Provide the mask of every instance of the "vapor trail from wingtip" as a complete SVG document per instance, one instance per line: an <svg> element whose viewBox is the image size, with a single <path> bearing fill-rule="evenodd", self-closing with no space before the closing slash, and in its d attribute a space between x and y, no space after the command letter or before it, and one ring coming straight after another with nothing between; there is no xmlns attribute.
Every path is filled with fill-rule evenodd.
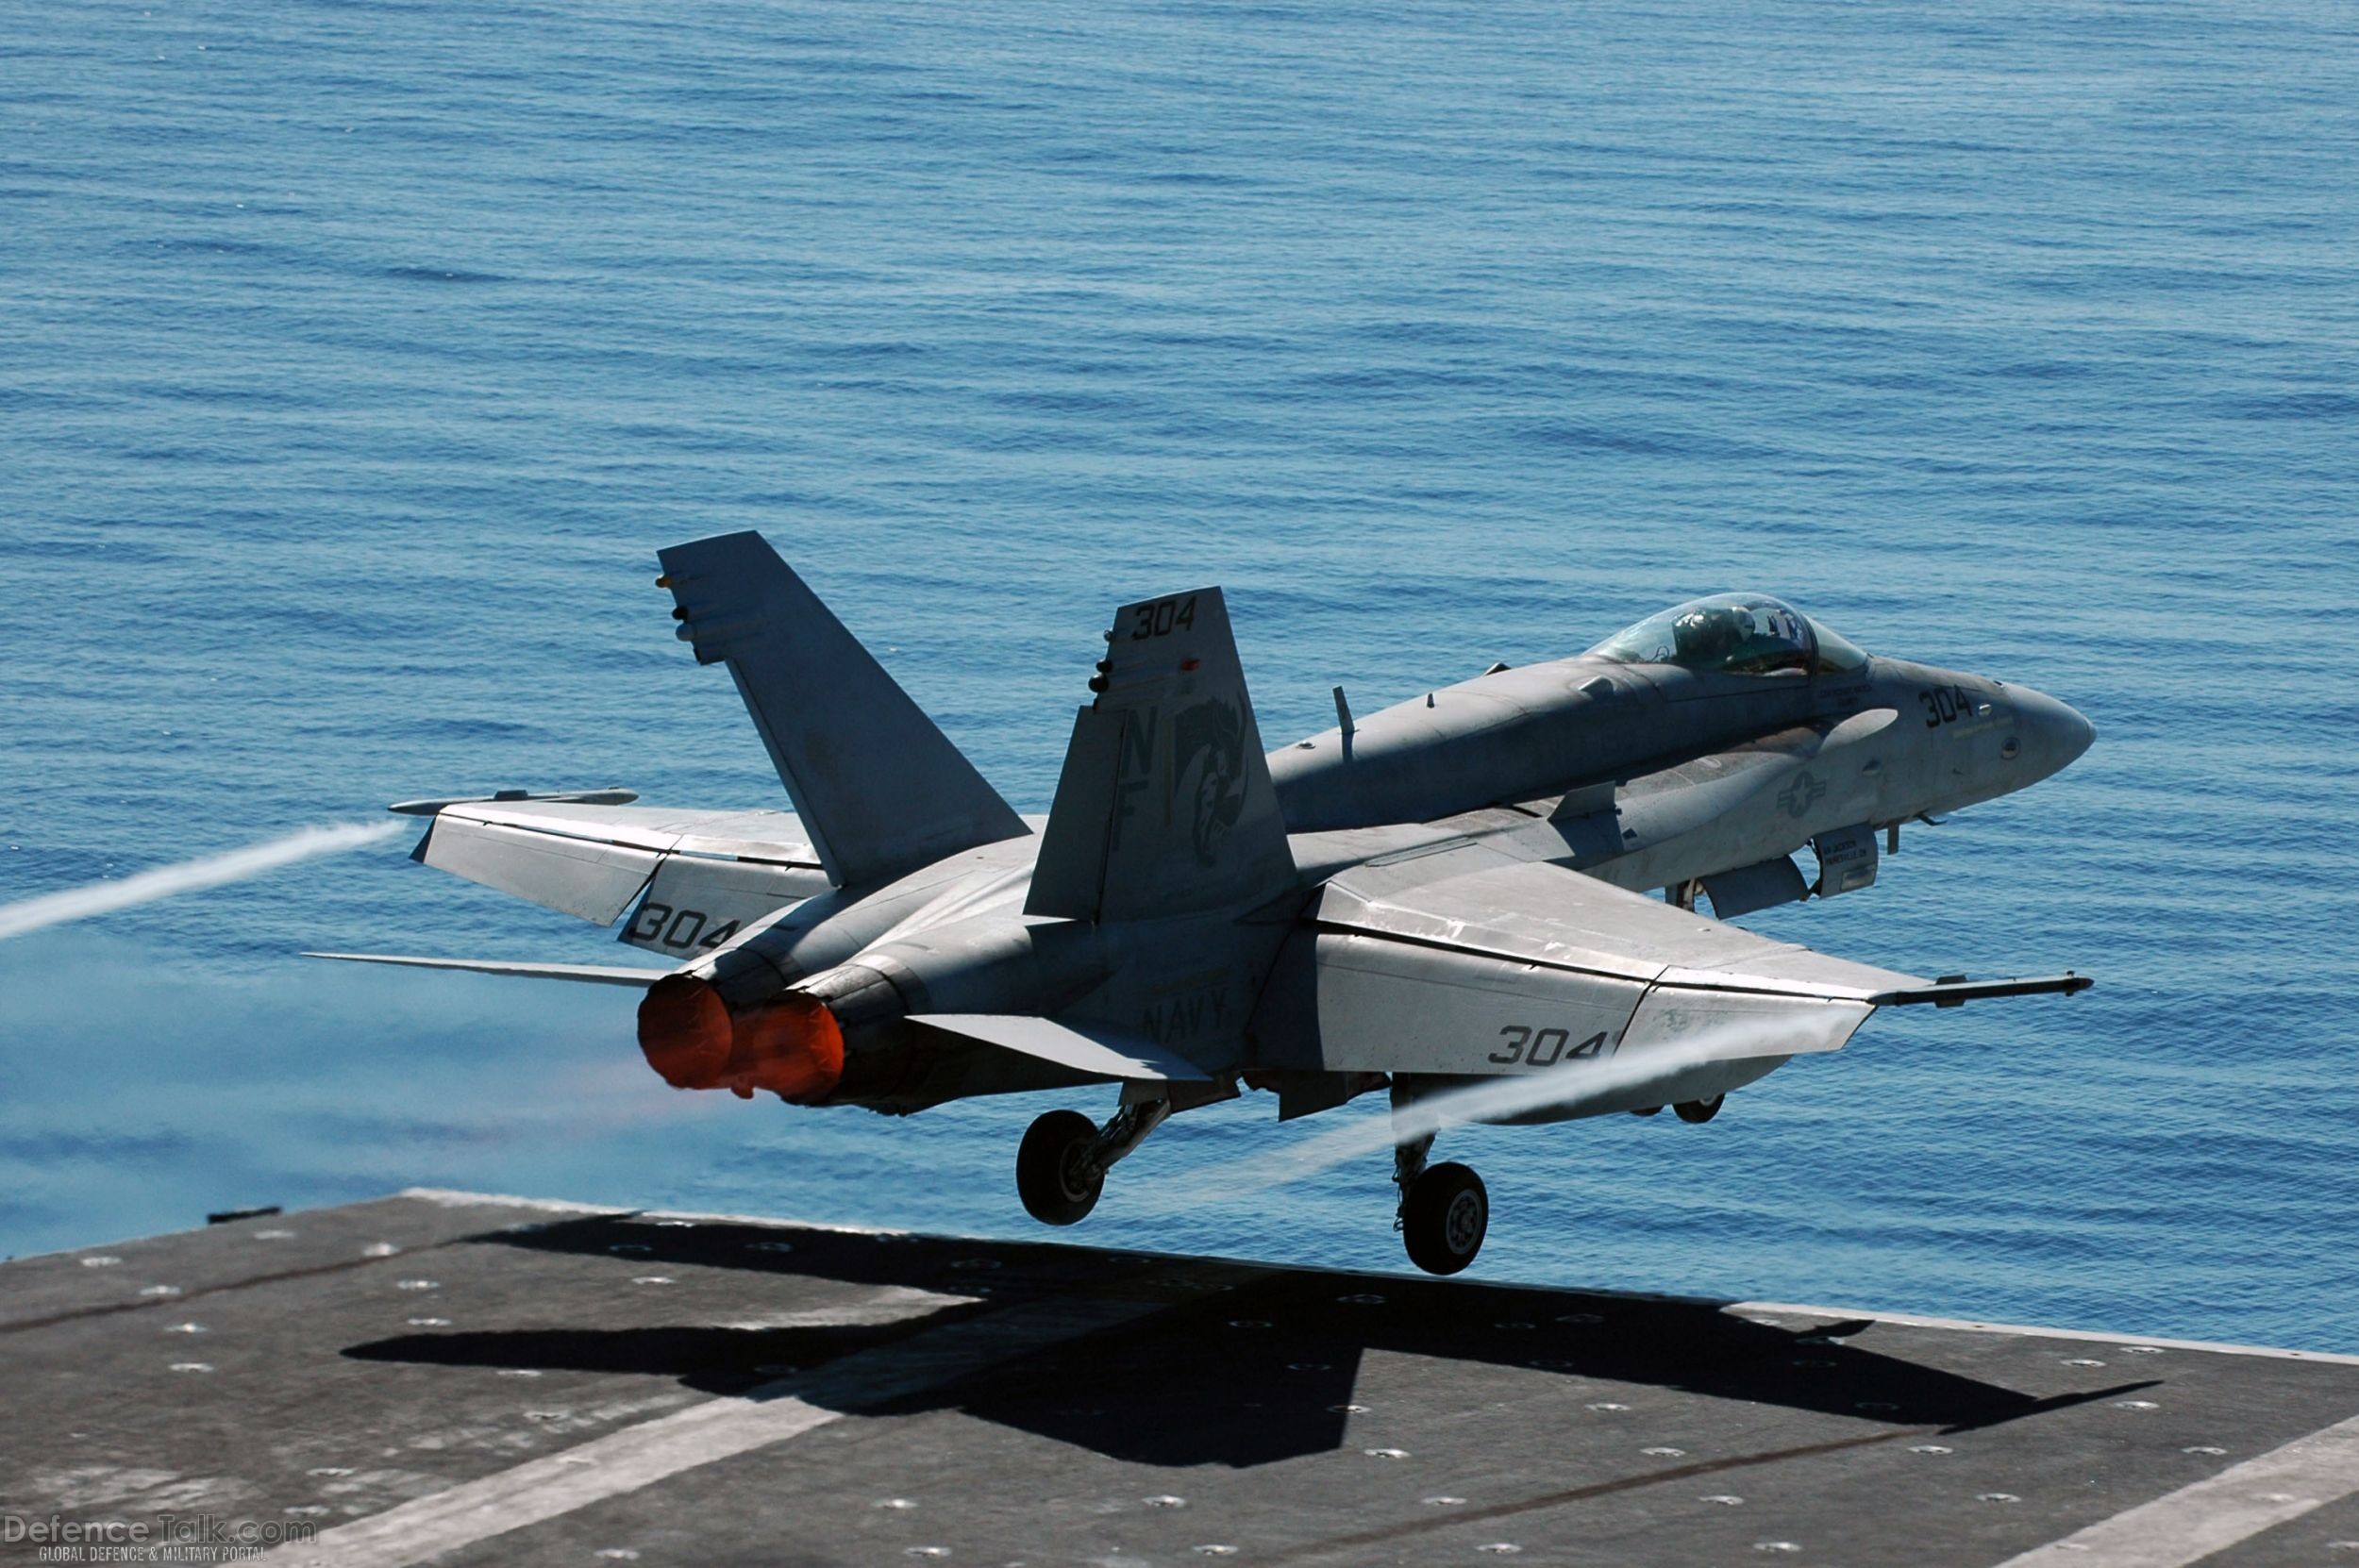
<svg viewBox="0 0 2359 1568"><path fill-rule="evenodd" d="M395 822L336 825L308 828L267 842L91 885L0 906L0 940L189 892L250 878L289 864L376 842L400 832L405 825Z"/></svg>

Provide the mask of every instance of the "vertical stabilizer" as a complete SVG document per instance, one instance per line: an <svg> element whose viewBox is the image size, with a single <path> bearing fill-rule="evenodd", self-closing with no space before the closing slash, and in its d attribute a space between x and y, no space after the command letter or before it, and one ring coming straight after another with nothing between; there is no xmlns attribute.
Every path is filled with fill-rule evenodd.
<svg viewBox="0 0 2359 1568"><path fill-rule="evenodd" d="M1125 606L1116 615L1092 704L1079 712L1031 886L1029 912L1094 920L1129 920L1186 913L1276 896L1296 874L1220 589L1209 588Z"/></svg>
<svg viewBox="0 0 2359 1568"><path fill-rule="evenodd" d="M829 880L839 887L884 880L959 851L1029 832L1018 816L757 532L745 532L702 540L658 552L681 627L700 664L726 661Z"/></svg>

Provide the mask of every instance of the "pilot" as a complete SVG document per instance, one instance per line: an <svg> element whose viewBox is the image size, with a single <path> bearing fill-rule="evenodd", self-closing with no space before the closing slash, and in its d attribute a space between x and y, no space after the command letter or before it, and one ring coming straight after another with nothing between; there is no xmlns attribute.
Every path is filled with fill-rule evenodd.
<svg viewBox="0 0 2359 1568"><path fill-rule="evenodd" d="M1739 651L1746 640L1748 627L1740 623L1741 611L1731 606L1709 606L1681 616L1673 627L1678 662L1693 667L1709 668L1717 667Z"/></svg>

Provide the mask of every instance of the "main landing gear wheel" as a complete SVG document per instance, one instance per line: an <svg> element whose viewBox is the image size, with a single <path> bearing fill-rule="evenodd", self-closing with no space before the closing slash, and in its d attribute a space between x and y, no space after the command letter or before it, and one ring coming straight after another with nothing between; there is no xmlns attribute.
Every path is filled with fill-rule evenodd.
<svg viewBox="0 0 2359 1568"><path fill-rule="evenodd" d="M1714 1096L1708 1100L1679 1102L1673 1106L1674 1112L1682 1122L1694 1125L1708 1123L1719 1112L1725 1098L1725 1094Z"/></svg>
<svg viewBox="0 0 2359 1568"><path fill-rule="evenodd" d="M1447 1276L1463 1271L1476 1259L1487 1232L1488 1207L1487 1191L1478 1174L1464 1164L1448 1162L1425 1168L1409 1186L1401 1212L1403 1238L1412 1261L1430 1274Z"/></svg>
<svg viewBox="0 0 2359 1568"><path fill-rule="evenodd" d="M1090 1156L1100 1130L1087 1116L1066 1109L1045 1113L1032 1123L1021 1142L1016 1161L1017 1186L1024 1207L1032 1217L1046 1224L1062 1226L1078 1223L1093 1209L1102 1191L1105 1176L1103 1169L1093 1170Z"/></svg>

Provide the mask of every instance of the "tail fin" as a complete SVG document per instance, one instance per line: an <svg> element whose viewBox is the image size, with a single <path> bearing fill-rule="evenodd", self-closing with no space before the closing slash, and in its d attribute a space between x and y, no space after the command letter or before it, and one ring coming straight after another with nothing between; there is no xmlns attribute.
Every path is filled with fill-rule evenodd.
<svg viewBox="0 0 2359 1568"><path fill-rule="evenodd" d="M880 881L963 849L1025 835L1026 825L757 532L742 532L678 545L658 552L681 621L678 637L692 643L700 664L726 660L828 878L836 886Z"/></svg>
<svg viewBox="0 0 2359 1568"><path fill-rule="evenodd" d="M1032 880L1027 912L1093 920L1118 920L1193 912L1276 895L1296 873L1219 588L1209 588L1122 607L1108 636L1109 653L1091 687L1100 695L1079 712Z"/></svg>

